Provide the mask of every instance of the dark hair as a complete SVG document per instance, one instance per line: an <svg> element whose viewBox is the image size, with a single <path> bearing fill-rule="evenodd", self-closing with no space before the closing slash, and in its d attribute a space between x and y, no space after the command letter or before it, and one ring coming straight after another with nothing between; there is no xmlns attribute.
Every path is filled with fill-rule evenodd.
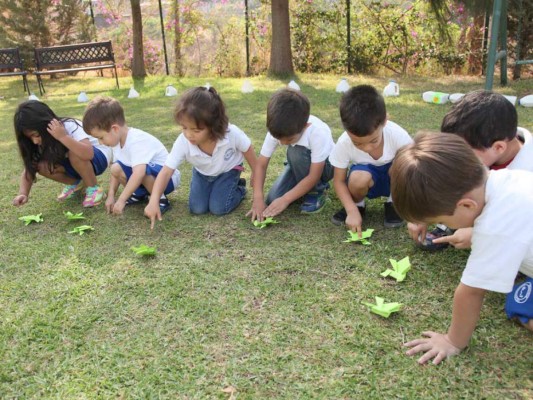
<svg viewBox="0 0 533 400"><path fill-rule="evenodd" d="M372 134L379 126L385 123L386 119L386 109L384 99L373 86L367 85L360 85L351 88L342 96L340 104L340 115L344 129L355 136L362 137Z"/></svg>
<svg viewBox="0 0 533 400"><path fill-rule="evenodd" d="M442 132L453 133L463 137L470 146L476 149L483 149L491 147L495 141L510 139L516 138L518 120L516 108L503 95L489 91L482 90L478 90L467 94L446 114L442 122L441 129Z"/></svg>
<svg viewBox="0 0 533 400"><path fill-rule="evenodd" d="M486 168L476 156L471 147L459 136L440 133L422 132L416 135L412 144L402 147L397 153L390 169L391 185L391 194L394 205L399 215L407 221L416 222L426 222L430 218L443 215L453 215L458 201L467 193L483 184L487 173Z"/></svg>
<svg viewBox="0 0 533 400"><path fill-rule="evenodd" d="M209 128L211 139L219 140L224 138L228 129L228 118L225 110L225 106L221 98L217 92L213 87L197 87L188 90L181 96L176 105L174 113L175 121L179 124L184 117L194 120L197 126L201 128Z"/></svg>
<svg viewBox="0 0 533 400"><path fill-rule="evenodd" d="M126 123L123 109L119 102L115 98L98 96L91 101L90 101L86 108L83 118L83 128L89 135L93 129L100 129L109 133L113 124L117 124L123 127Z"/></svg>
<svg viewBox="0 0 533 400"><path fill-rule="evenodd" d="M41 161L46 161L50 172L53 172L54 166L63 161L68 151L64 145L53 137L47 130L49 123L54 119L64 122L68 120L78 123L74 119L70 118L59 118L45 103L35 100L30 100L19 104L14 115L14 129L21 157L23 161L26 173L28 178L35 180L36 175L38 168L37 164ZM29 131L37 131L41 138L41 145L35 145L30 138L26 137L24 133Z"/></svg>
<svg viewBox="0 0 533 400"><path fill-rule="evenodd" d="M290 137L297 134L301 133L304 129L309 119L310 111L310 103L307 97L299 91L287 88L279 90L272 95L267 107L267 120L266 125L271 135L277 139Z"/></svg>

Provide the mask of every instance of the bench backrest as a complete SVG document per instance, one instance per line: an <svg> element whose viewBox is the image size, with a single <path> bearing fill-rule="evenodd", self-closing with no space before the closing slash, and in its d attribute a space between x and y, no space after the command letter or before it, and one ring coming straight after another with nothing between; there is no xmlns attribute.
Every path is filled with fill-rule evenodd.
<svg viewBox="0 0 533 400"><path fill-rule="evenodd" d="M111 42L107 41L105 42L99 42L67 45L39 48L35 48L35 62L38 69L53 66L58 67L84 63L101 62L115 62Z"/></svg>
<svg viewBox="0 0 533 400"><path fill-rule="evenodd" d="M23 66L22 61L20 57L19 48L9 48L7 49L0 49L0 69L12 69L17 68L23 70Z"/></svg>

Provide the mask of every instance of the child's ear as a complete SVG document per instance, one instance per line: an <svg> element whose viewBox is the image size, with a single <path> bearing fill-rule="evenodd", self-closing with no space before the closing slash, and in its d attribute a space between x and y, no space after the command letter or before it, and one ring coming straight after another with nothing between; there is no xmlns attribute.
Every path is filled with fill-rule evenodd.
<svg viewBox="0 0 533 400"><path fill-rule="evenodd" d="M465 197L460 199L457 203L456 208L462 207L467 209L471 211L475 210L480 206L478 202L471 198Z"/></svg>
<svg viewBox="0 0 533 400"><path fill-rule="evenodd" d="M501 154L505 152L507 148L508 144L508 142L503 140L499 140L492 143L491 147L497 154Z"/></svg>
<svg viewBox="0 0 533 400"><path fill-rule="evenodd" d="M118 133L120 129L120 125L116 124L112 124L111 127L111 132L115 133L114 134Z"/></svg>

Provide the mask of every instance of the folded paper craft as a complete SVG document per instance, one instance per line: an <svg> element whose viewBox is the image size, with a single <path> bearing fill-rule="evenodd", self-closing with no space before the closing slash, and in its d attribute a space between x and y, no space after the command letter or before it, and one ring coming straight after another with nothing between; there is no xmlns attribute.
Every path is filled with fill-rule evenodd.
<svg viewBox="0 0 533 400"><path fill-rule="evenodd" d="M38 223L43 222L42 213L35 215L30 215L19 217L18 219L24 222L26 226L33 222L34 222Z"/></svg>
<svg viewBox="0 0 533 400"><path fill-rule="evenodd" d="M362 303L369 307L370 311L383 317L388 318L392 312L398 312L401 308L402 304L395 302L389 303L385 303L383 298L375 296L376 304L365 302Z"/></svg>
<svg viewBox="0 0 533 400"><path fill-rule="evenodd" d="M389 259L393 269L388 269L381 273L381 276L385 277L390 276L394 278L399 282L404 280L408 271L410 270L411 266L410 262L409 257L406 257L401 260L397 261L393 259Z"/></svg>
<svg viewBox="0 0 533 400"><path fill-rule="evenodd" d="M141 245L137 247L131 247L131 251L132 249L136 254L146 256L155 256L156 252L156 248L154 247L150 247L145 245Z"/></svg>
<svg viewBox="0 0 533 400"><path fill-rule="evenodd" d="M349 237L348 239L344 240L344 242L359 242L363 244L364 245L369 245L371 244L367 239L371 237L374 230L375 229L368 229L364 231L363 231L360 239L357 232L348 231Z"/></svg>
<svg viewBox="0 0 533 400"><path fill-rule="evenodd" d="M83 212L77 213L75 214L69 211L65 211L64 214L67 218L69 220L81 220L86 218L83 216Z"/></svg>
<svg viewBox="0 0 533 400"><path fill-rule="evenodd" d="M87 225L83 225L81 226L76 227L72 230L68 232L71 233L79 233L79 235L82 235L86 232L84 231L93 230L95 229L91 226Z"/></svg>
<svg viewBox="0 0 533 400"><path fill-rule="evenodd" d="M257 220L256 220L253 222L254 226L260 228L258 229L262 229L271 224L275 224L279 223L271 217L269 217L260 222Z"/></svg>

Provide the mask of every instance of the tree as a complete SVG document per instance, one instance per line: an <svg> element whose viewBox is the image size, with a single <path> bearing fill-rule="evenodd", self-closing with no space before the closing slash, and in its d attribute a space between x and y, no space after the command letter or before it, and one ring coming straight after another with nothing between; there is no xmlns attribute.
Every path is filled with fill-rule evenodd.
<svg viewBox="0 0 533 400"><path fill-rule="evenodd" d="M133 42L132 67L132 78L143 78L147 76L144 63L143 31L142 22L142 17L140 5L140 0L131 0L132 22L132 38Z"/></svg>
<svg viewBox="0 0 533 400"><path fill-rule="evenodd" d="M174 68L176 76L183 76L183 67L181 50L182 44L182 40L180 16L180 0L175 0L173 3L173 11L174 33L174 47L175 63Z"/></svg>
<svg viewBox="0 0 533 400"><path fill-rule="evenodd" d="M289 0L271 0L272 20L272 33L271 52L269 70L269 74L276 75L290 75L294 73L292 58L290 32L289 9Z"/></svg>

